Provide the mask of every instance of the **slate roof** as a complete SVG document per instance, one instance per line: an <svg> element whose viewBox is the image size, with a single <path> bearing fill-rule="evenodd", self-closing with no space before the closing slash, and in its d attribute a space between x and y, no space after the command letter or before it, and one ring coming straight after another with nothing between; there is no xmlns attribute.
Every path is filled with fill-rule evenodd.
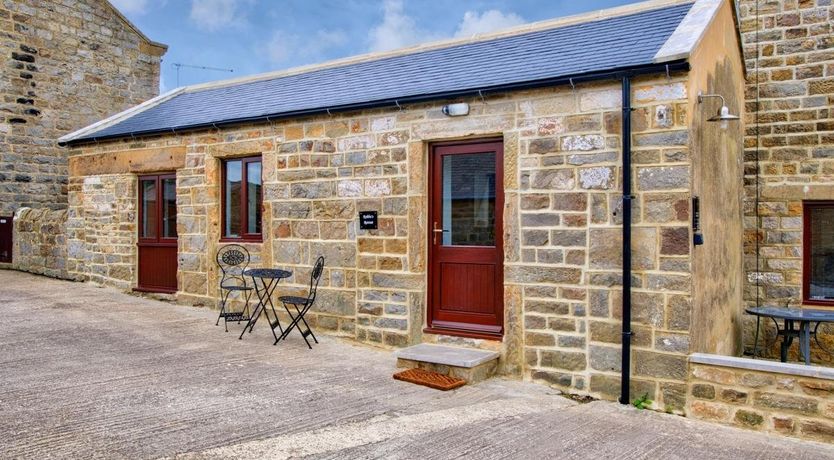
<svg viewBox="0 0 834 460"><path fill-rule="evenodd" d="M554 79L650 65L658 52L690 10L692 3L684 3L631 14L479 41L471 42L327 68L314 69L303 73L216 87L186 89L114 123L102 123L102 128L82 130L62 140L70 142L144 134L248 121L269 116L276 118L372 105L373 103L449 97L458 94Z"/></svg>

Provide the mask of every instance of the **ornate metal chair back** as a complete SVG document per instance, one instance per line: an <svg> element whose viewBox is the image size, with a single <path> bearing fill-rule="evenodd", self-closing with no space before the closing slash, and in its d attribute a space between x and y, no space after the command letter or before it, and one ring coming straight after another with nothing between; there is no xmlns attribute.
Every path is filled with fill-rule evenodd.
<svg viewBox="0 0 834 460"><path fill-rule="evenodd" d="M247 286L246 280L243 274L247 268L250 261L250 254L246 248L237 244L230 244L220 248L216 256L216 261L221 270L222 274L220 285L221 288Z"/></svg>
<svg viewBox="0 0 834 460"><path fill-rule="evenodd" d="M325 262L325 258L323 256L319 256L317 259L315 264L311 273L310 286L309 294L307 304L310 305L315 301L317 290L318 285L322 275Z"/></svg>

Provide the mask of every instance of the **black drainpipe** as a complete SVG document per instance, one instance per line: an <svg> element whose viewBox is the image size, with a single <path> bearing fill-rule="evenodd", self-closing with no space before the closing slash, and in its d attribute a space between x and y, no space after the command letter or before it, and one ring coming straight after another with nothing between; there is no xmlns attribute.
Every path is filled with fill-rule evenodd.
<svg viewBox="0 0 834 460"><path fill-rule="evenodd" d="M620 404L630 404L630 396L631 330L631 243L632 217L631 166L631 124L630 77L627 75L622 78L622 154L623 158L622 175L623 179L622 216L622 283L623 287L622 302L622 350L621 389Z"/></svg>

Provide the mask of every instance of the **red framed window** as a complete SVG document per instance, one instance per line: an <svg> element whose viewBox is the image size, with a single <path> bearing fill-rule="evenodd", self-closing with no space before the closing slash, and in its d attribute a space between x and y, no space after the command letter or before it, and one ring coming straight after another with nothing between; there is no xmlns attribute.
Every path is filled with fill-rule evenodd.
<svg viewBox="0 0 834 460"><path fill-rule="evenodd" d="M804 225L803 238L803 303L811 305L820 305L834 307L834 201L804 201L803 206Z"/></svg>
<svg viewBox="0 0 834 460"><path fill-rule="evenodd" d="M176 174L164 174L162 175L139 176L139 192L140 196L139 217L139 243L155 243L176 245L177 238L176 223L177 210L176 197Z"/></svg>
<svg viewBox="0 0 834 460"><path fill-rule="evenodd" d="M222 166L222 197L221 201L222 211L222 240L247 240L262 241L262 163L261 156L254 157L240 158L224 160Z"/></svg>

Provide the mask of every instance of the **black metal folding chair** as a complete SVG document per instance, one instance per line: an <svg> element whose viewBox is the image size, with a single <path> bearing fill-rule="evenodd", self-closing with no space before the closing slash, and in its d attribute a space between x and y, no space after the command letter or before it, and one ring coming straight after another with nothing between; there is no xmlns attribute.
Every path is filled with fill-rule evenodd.
<svg viewBox="0 0 834 460"><path fill-rule="evenodd" d="M216 324L217 326L222 317L226 331L228 333L228 322L237 322L248 321L250 317L249 301L255 288L248 284L243 274L250 261L250 254L245 247L235 244L220 247L216 256L216 261L222 273L220 284L221 295L220 312ZM228 303L230 297L233 292L239 293L238 297L245 303L241 311L230 311Z"/></svg>
<svg viewBox="0 0 834 460"><path fill-rule="evenodd" d="M310 349L313 349L307 338L310 335L317 344L318 342L304 316L308 312L315 302L317 289L323 271L325 260L323 256L319 256L311 272L310 285L309 291L307 297L293 296L285 296L279 297L279 301L281 301L291 320L290 324L275 342L277 344L279 340L285 339L293 328L297 328ZM288 305L292 305L295 310L295 314L288 309ZM302 322L307 331L301 329Z"/></svg>

